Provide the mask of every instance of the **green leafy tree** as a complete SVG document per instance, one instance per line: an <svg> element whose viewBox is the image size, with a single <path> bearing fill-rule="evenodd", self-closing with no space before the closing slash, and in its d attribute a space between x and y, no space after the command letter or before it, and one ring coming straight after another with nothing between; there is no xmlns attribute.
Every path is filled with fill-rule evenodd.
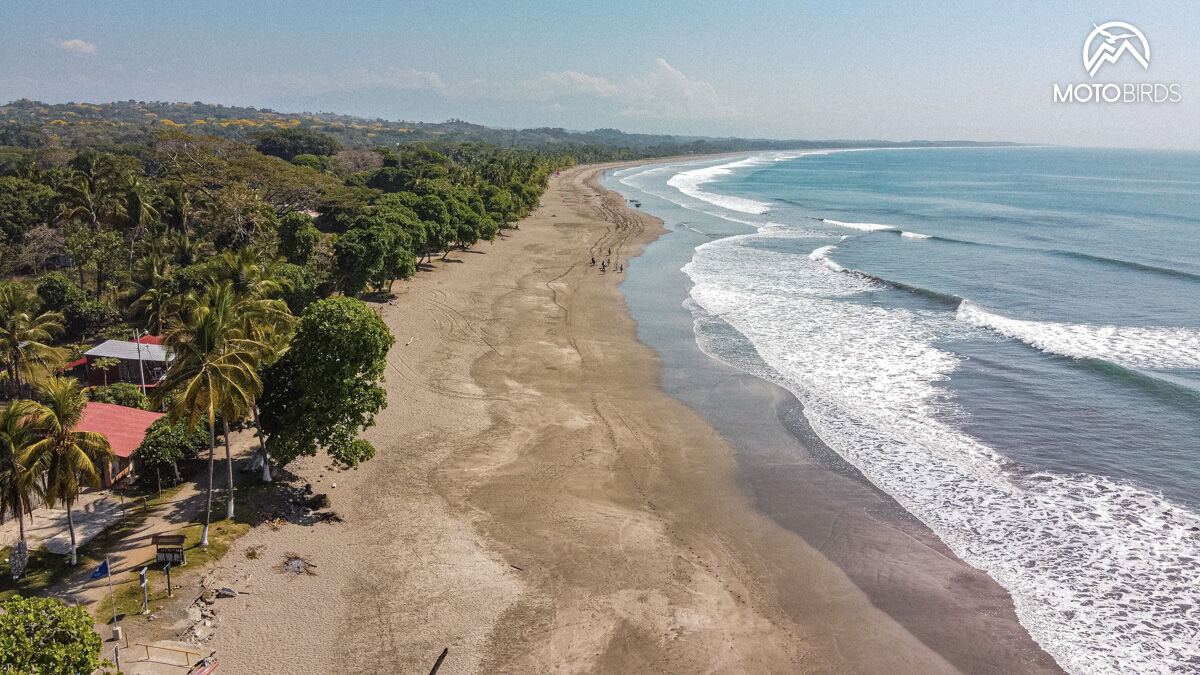
<svg viewBox="0 0 1200 675"><path fill-rule="evenodd" d="M110 275L128 265L126 240L119 232L105 229L78 228L66 238L66 247L74 263L80 270L81 288L83 284L84 269L94 270L96 277L96 300L100 299Z"/></svg>
<svg viewBox="0 0 1200 675"><path fill-rule="evenodd" d="M325 163L322 157L312 154L300 154L291 158L291 162L296 165L312 169L316 171L323 171L325 167Z"/></svg>
<svg viewBox="0 0 1200 675"><path fill-rule="evenodd" d="M481 197L492 220L502 228L507 227L513 220L517 212L517 206L511 193L506 189L493 185L485 185L480 190Z"/></svg>
<svg viewBox="0 0 1200 675"><path fill-rule="evenodd" d="M42 299L42 309L46 311L61 312L71 303L84 301L87 295L66 275L58 270L44 274L37 278L37 295Z"/></svg>
<svg viewBox="0 0 1200 675"><path fill-rule="evenodd" d="M30 418L40 437L21 458L20 463L36 475L45 474L44 483L40 490L40 496L50 507L62 502L67 512L71 546L71 565L77 564L76 537L73 523L72 508L84 483L99 489L103 468L112 462L113 453L108 440L103 434L77 430L87 403L87 398L79 384L69 378L51 377L38 384L40 404L31 408Z"/></svg>
<svg viewBox="0 0 1200 675"><path fill-rule="evenodd" d="M302 266L306 265L322 236L319 230L315 227L312 217L302 213L293 212L284 216L280 221L278 229L279 241L279 253L291 263Z"/></svg>
<svg viewBox="0 0 1200 675"><path fill-rule="evenodd" d="M94 621L84 606L69 607L57 599L36 597L24 598L18 595L7 599L0 614L0 673L91 673L101 666L102 638L94 631Z"/></svg>
<svg viewBox="0 0 1200 675"><path fill-rule="evenodd" d="M291 128L268 131L257 135L255 146L259 152L287 160L291 160L298 155L333 155L341 149L341 144L330 136L306 129Z"/></svg>
<svg viewBox="0 0 1200 675"><path fill-rule="evenodd" d="M52 222L55 214L54 206L58 195L53 189L34 181L14 176L0 177L0 242L7 240L13 242L20 241L24 233L39 224Z"/></svg>
<svg viewBox="0 0 1200 675"><path fill-rule="evenodd" d="M108 304L97 300L85 298L79 301L73 301L64 308L63 313L66 331L73 339L82 339L86 337L100 335L120 321L120 316L117 310Z"/></svg>
<svg viewBox="0 0 1200 675"><path fill-rule="evenodd" d="M364 291L372 279L378 277L381 273L386 252L386 242L380 241L367 230L353 229L337 237L334 243L334 249L336 257L336 274L341 290L345 295L353 297Z"/></svg>
<svg viewBox="0 0 1200 675"><path fill-rule="evenodd" d="M337 464L353 468L374 455L374 449L368 442L357 439L359 432L373 425L375 415L386 406L386 391L381 387L388 351L395 341L384 322L362 302L340 295L319 301L308 307L298 323L289 350L264 372L264 392L260 401L263 425L272 457L283 465L300 456L312 456L322 447Z"/></svg>
<svg viewBox="0 0 1200 675"><path fill-rule="evenodd" d="M189 431L185 423L172 423L164 416L151 424L143 440L133 455L141 473L143 469L154 467L157 489L161 493L161 472L163 467L171 467L175 484L181 480L177 463L181 460L197 456L209 443L209 434L198 427Z"/></svg>
<svg viewBox="0 0 1200 675"><path fill-rule="evenodd" d="M272 273L278 278L286 282L286 290L279 296L287 305L291 313L296 316L300 315L309 304L329 294L328 284L324 284L320 275L311 269L290 263L276 263L272 269Z"/></svg>

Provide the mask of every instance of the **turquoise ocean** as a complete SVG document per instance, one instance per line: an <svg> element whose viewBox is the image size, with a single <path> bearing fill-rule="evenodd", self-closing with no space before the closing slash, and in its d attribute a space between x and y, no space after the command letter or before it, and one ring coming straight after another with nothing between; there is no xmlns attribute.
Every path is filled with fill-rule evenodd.
<svg viewBox="0 0 1200 675"><path fill-rule="evenodd" d="M964 561L986 572L1011 593L1020 620L1037 642L1070 672L1200 672L1200 153L1019 147L777 152L608 171L602 182L664 221L672 236L694 248L684 267L696 342L705 354L789 389L800 402L806 422L825 444L932 530Z"/></svg>

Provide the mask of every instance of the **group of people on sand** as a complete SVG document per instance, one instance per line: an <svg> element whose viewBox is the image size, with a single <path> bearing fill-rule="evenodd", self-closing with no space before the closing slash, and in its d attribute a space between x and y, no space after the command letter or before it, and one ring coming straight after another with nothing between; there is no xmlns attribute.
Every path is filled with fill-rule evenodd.
<svg viewBox="0 0 1200 675"><path fill-rule="evenodd" d="M600 269L601 273L605 273L611 268L618 272L624 272L624 265L618 261L615 265L611 261L612 250L609 248L605 259L600 262ZM596 256L591 256L590 266L596 266L597 263Z"/></svg>

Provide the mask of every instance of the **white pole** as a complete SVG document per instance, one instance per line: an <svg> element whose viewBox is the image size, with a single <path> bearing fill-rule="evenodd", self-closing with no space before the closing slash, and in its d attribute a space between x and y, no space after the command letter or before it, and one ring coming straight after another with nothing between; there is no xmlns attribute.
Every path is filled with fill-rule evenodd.
<svg viewBox="0 0 1200 675"><path fill-rule="evenodd" d="M111 576L111 563L107 555L105 560L110 591L110 599L112 603L114 628L117 624L117 612L115 602L115 595L113 591L113 586Z"/></svg>
<svg viewBox="0 0 1200 675"><path fill-rule="evenodd" d="M135 343L137 347L140 379L141 383L141 390L144 396L146 388L141 350L141 344L138 332L135 328L134 333Z"/></svg>

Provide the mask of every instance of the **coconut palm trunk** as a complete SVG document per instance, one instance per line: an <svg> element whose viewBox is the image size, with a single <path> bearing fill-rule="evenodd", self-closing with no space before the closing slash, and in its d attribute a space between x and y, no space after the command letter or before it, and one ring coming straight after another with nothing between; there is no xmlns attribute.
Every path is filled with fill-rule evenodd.
<svg viewBox="0 0 1200 675"><path fill-rule="evenodd" d="M209 420L210 438L208 464L208 482L206 491L205 512L205 516L200 545L206 547L209 543L208 535L210 526L211 516L212 497L214 477L215 449L215 424L210 413Z"/></svg>
<svg viewBox="0 0 1200 675"><path fill-rule="evenodd" d="M70 564L73 566L77 564L77 549L75 529L73 523L72 508L73 504L72 500L65 503L66 508L68 527L71 544L71 559Z"/></svg>
<svg viewBox="0 0 1200 675"><path fill-rule="evenodd" d="M24 518L26 514L22 511L20 501L19 499L14 499L13 507L15 516L18 521L19 533L19 541L25 541L26 539Z"/></svg>
<svg viewBox="0 0 1200 675"><path fill-rule="evenodd" d="M265 437L259 415L259 409L256 404L253 408L253 419L257 432L259 444L259 450L262 461L262 481L265 483L272 483L269 454L265 442Z"/></svg>
<svg viewBox="0 0 1200 675"><path fill-rule="evenodd" d="M227 512L226 519L234 519L234 494L233 473L231 452L230 431L228 421L223 418L224 443L226 452L227 480Z"/></svg>

